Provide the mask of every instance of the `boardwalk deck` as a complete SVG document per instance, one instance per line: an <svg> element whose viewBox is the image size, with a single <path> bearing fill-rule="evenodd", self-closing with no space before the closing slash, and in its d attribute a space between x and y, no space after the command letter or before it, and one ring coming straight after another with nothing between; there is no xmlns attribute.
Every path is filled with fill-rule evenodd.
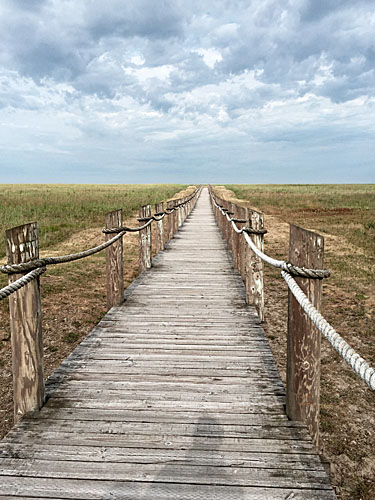
<svg viewBox="0 0 375 500"><path fill-rule="evenodd" d="M0 498L172 500L331 499L335 496L305 428L301 423L287 421L284 410L285 394L269 346L254 309L245 305L243 284L232 267L212 214L205 189L195 210L167 249L156 258L153 269L141 275L128 292L126 302L110 311L79 347L65 360L48 382L48 401L41 411L24 418L0 444Z"/></svg>

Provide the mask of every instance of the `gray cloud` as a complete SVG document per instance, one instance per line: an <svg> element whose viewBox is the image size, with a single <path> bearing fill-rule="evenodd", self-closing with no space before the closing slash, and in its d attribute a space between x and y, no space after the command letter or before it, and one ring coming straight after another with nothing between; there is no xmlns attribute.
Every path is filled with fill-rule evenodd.
<svg viewBox="0 0 375 500"><path fill-rule="evenodd" d="M209 2L190 1L112 0L105 2L97 0L5 0L0 19L0 122L12 128L12 134L5 133L1 146L13 150L13 137L31 147L35 138L35 151L65 155L73 148L83 163L87 164L90 150L96 163L95 151L114 151L125 161L146 164L145 154L155 155L155 151L165 150L164 156L170 159L169 148L175 151L190 149L190 157L196 161L195 147L211 163L218 147L238 149L238 161L245 161L246 153L263 144L293 148L305 144L315 148L324 130L324 149L344 135L347 145L359 140L358 133L363 133L367 140L373 131L375 84L375 36L372 27L374 16L372 1L324 0L300 0L296 2L282 0Z"/></svg>

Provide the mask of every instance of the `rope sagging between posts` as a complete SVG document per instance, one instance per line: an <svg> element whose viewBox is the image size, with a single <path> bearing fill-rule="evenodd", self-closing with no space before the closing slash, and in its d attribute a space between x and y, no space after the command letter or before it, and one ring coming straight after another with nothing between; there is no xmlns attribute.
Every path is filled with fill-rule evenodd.
<svg viewBox="0 0 375 500"><path fill-rule="evenodd" d="M330 276L330 270L307 269L303 267L295 266L288 262L275 259L267 255L258 248L250 238L249 234L265 234L265 230L254 230L254 229L245 227L240 229L236 226L236 219L228 217L228 210L222 208L216 201L214 197L212 197L215 206L221 211L222 215L226 217L227 221L231 223L232 227L237 234L242 234L254 253L264 261L274 267L279 268L295 276L316 279L326 278Z"/></svg>
<svg viewBox="0 0 375 500"><path fill-rule="evenodd" d="M0 272L7 274L15 274L30 271L31 272L5 287L0 290L0 300L2 300L21 288L45 272L47 265L54 265L78 260L95 254L107 248L121 238L128 232L137 232L149 226L154 221L159 221L179 208L190 202L193 198L197 196L200 191L200 186L185 201L175 205L175 207L168 209L162 213L156 214L149 218L147 222L143 225L135 228L125 227L103 229L102 232L106 234L117 233L114 237L98 246L79 252L62 256L51 257L47 257L40 259L35 259L24 263L14 264L5 264L0 267Z"/></svg>
<svg viewBox="0 0 375 500"><path fill-rule="evenodd" d="M235 232L243 235L247 243L256 255L269 265L281 269L281 274L292 293L306 314L337 352L344 360L370 388L371 390L375 391L375 370L354 350L326 320L317 310L294 280L293 276L302 277L312 279L322 279L330 276L330 270L308 269L303 267L295 266L288 262L275 259L267 255L258 248L251 239L246 228L239 229L235 223L235 219L231 219L228 215L228 210L223 208L216 202L214 194L210 190L210 195L215 206L227 220L231 225Z"/></svg>

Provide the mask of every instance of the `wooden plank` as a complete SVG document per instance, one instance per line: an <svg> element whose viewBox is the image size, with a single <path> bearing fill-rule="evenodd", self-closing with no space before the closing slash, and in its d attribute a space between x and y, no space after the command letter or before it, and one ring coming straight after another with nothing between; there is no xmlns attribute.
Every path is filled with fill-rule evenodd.
<svg viewBox="0 0 375 500"><path fill-rule="evenodd" d="M158 500L175 500L179 498L186 500L196 500L201 498L207 500L265 500L278 500L282 499L305 500L318 500L335 499L333 492L329 490L303 489L293 486L287 488L245 487L238 486L234 480L231 486L211 485L198 485L194 483L165 483L162 477L154 479L151 483L143 481L135 482L131 481L127 482L92 480L65 480L57 478L52 479L44 478L17 478L10 476L0 477L0 490L3 496L12 495L13 500L15 490L17 498L28 496L32 490L35 498L41 499L50 498L59 499L63 490L65 499L84 500L122 500L126 499L137 500L153 499Z"/></svg>

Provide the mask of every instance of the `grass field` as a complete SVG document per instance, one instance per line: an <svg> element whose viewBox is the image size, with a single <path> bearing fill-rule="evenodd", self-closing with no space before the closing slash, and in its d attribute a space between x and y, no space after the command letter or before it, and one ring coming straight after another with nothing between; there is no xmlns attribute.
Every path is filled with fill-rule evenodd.
<svg viewBox="0 0 375 500"><path fill-rule="evenodd" d="M1 209L0 232L4 233L5 229L34 221L38 221L40 245L41 248L48 248L65 240L73 234L82 230L103 225L105 213L122 208L124 218L130 216L142 204L154 204L159 201L168 198L186 186L171 184L149 185L79 185L69 184L57 185L35 184L21 184L15 185L0 184L0 205ZM5 247L2 243L0 247L0 258L5 255Z"/></svg>
<svg viewBox="0 0 375 500"><path fill-rule="evenodd" d="M332 276L324 282L323 314L336 330L374 367L375 364L375 185L228 185L217 189L220 196L231 201L242 200L239 204L248 206L264 212L266 229L270 232L266 235L265 248L267 253L275 258L288 259L289 222L322 234L325 240L325 268L332 270ZM374 422L375 396L367 387L345 364L324 340L322 344L321 409L321 452L331 463L332 478L340 499L351 500L372 500L375 496L375 443ZM286 361L286 332L287 290L278 271L267 266L265 270L266 329L277 364L284 380Z"/></svg>

